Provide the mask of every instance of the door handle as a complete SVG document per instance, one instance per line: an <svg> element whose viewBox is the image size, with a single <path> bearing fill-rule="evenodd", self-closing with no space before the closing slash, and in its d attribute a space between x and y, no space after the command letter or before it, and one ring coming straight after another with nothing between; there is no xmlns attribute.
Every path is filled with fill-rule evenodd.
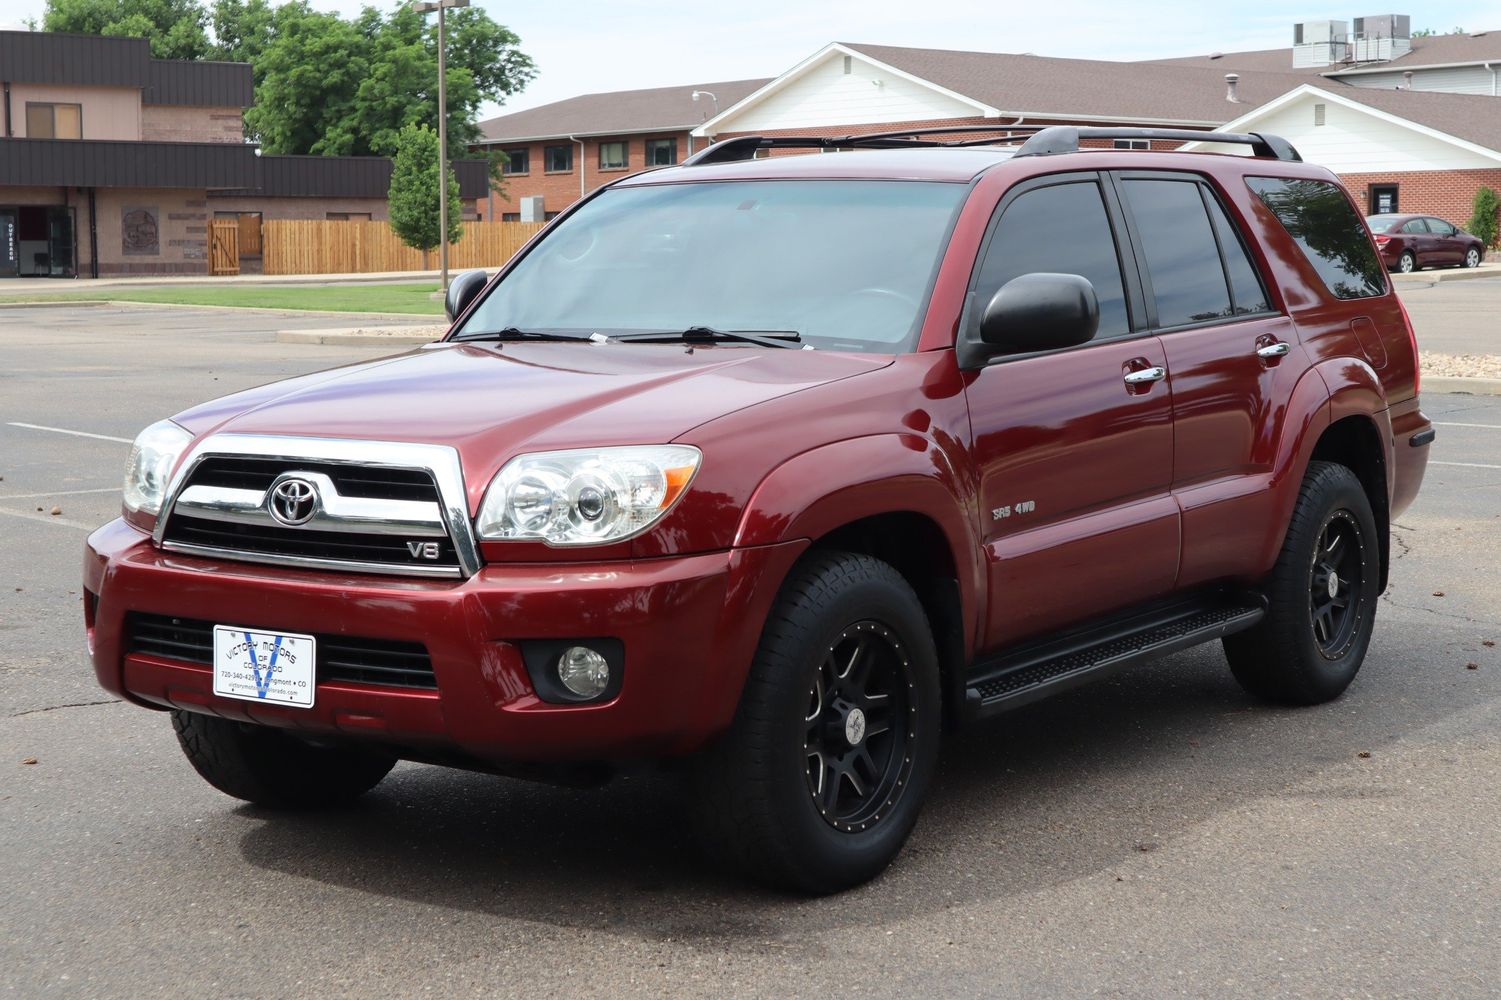
<svg viewBox="0 0 1501 1000"><path fill-rule="evenodd" d="M1167 374L1166 367L1154 366L1143 369L1129 372L1124 374L1123 379L1128 386L1136 386L1150 384L1163 380Z"/></svg>
<svg viewBox="0 0 1501 1000"><path fill-rule="evenodd" d="M1285 342L1279 342L1262 346L1257 348L1256 353L1259 358L1266 359L1272 359L1286 356L1290 350L1289 344Z"/></svg>

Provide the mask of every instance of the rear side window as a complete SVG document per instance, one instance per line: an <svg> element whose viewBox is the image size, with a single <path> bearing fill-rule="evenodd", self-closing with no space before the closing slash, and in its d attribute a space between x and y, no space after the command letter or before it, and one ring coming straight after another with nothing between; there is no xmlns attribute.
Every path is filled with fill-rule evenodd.
<svg viewBox="0 0 1501 1000"><path fill-rule="evenodd" d="M1420 219L1414 219L1406 223L1402 228L1401 232L1412 234L1424 234L1429 232L1428 226Z"/></svg>
<svg viewBox="0 0 1501 1000"><path fill-rule="evenodd" d="M1342 300L1381 295L1386 287L1383 271L1360 219L1339 187L1328 181L1247 176L1247 184L1279 220L1307 258L1331 293Z"/></svg>
<svg viewBox="0 0 1501 1000"><path fill-rule="evenodd" d="M1235 313L1241 315L1269 312L1271 308L1267 294L1247 251L1245 244L1215 198L1206 194L1206 202L1219 243L1231 289Z"/></svg>
<svg viewBox="0 0 1501 1000"><path fill-rule="evenodd" d="M1128 179L1123 183L1150 277L1159 327L1171 327L1203 322L1234 315L1227 279L1221 264L1218 245L1197 184L1190 180Z"/></svg>
<svg viewBox="0 0 1501 1000"><path fill-rule="evenodd" d="M1078 181L1029 190L1018 196L1005 210L993 234L981 264L970 321L977 326L986 304L1003 285L1022 274L1044 272L1082 275L1092 283L1099 303L1100 317L1097 339L1128 334L1130 327L1116 242L1099 186L1095 181Z"/></svg>

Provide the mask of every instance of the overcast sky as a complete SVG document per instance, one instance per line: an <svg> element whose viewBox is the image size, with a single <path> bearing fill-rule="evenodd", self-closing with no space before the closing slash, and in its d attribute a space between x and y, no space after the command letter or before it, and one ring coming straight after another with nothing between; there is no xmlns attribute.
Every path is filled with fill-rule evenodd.
<svg viewBox="0 0 1501 1000"><path fill-rule="evenodd" d="M1290 46L1293 22L1370 15L1379 11L1348 6L1351 0L1321 6L1275 0L1234 4L1232 9L1198 0L1054 0L1035 4L989 0L746 0L731 4L705 0L534 0L474 0L518 34L540 70L536 82L502 108L486 107L486 116L524 109L584 93L775 76L832 41L1012 52L1064 57L1135 59ZM1383 10L1411 13L1413 28L1501 30L1501 0L1436 1L1425 3L1387 3ZM0 25L14 27L28 17L40 17L46 0L0 0ZM313 7L352 14L364 5L358 0L312 0Z"/></svg>

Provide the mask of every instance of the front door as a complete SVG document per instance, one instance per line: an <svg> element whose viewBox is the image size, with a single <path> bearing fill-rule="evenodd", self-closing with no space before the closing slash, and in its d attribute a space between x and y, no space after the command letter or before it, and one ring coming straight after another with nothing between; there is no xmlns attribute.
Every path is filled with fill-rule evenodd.
<svg viewBox="0 0 1501 1000"><path fill-rule="evenodd" d="M984 306L1002 285L1023 273L1070 272L1090 279L1100 303L1101 323L1095 340L1079 348L998 358L971 375L967 395L980 482L980 527L988 562L989 610L980 645L983 651L1161 595L1172 587L1178 563L1178 509L1170 494L1172 463L1171 396L1162 344L1156 337L1140 334L1139 298L1120 267L1120 219L1113 195L1095 173L1043 177L1012 190L999 208L973 280L961 335L974 338Z"/></svg>
<svg viewBox="0 0 1501 1000"><path fill-rule="evenodd" d="M47 218L48 272L49 276L74 277L76 264L75 253L76 249L74 216L72 208L59 206L48 209Z"/></svg>
<svg viewBox="0 0 1501 1000"><path fill-rule="evenodd" d="M1148 313L1164 348L1172 380L1174 417L1173 490L1182 507L1182 560L1176 586L1184 588L1239 575L1254 560L1271 514L1269 481L1283 415L1273 405L1288 398L1303 367L1290 357L1298 343L1291 319L1275 310L1239 229L1215 188L1195 173L1121 172L1115 177L1139 258Z"/></svg>

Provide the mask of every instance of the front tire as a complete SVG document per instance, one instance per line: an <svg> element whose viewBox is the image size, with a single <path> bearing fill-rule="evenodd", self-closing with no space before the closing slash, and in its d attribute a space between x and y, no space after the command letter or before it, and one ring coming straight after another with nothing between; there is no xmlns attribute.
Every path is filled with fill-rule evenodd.
<svg viewBox="0 0 1501 1000"><path fill-rule="evenodd" d="M1465 256L1464 265L1467 268L1477 268L1481 262L1481 253L1479 249L1475 247L1470 247L1467 251Z"/></svg>
<svg viewBox="0 0 1501 1000"><path fill-rule="evenodd" d="M1415 254L1411 251L1404 251L1400 256L1397 266L1397 270L1402 273L1411 273L1417 270L1417 260Z"/></svg>
<svg viewBox="0 0 1501 1000"><path fill-rule="evenodd" d="M315 747L275 728L254 725L178 710L172 711L173 726L185 756L203 778L223 793L267 808L300 809L343 804L370 790L387 775L397 762L393 757L343 748Z"/></svg>
<svg viewBox="0 0 1501 1000"><path fill-rule="evenodd" d="M920 602L908 582L888 564L861 553L819 552L805 558L789 577L768 620L730 730L697 763L697 806L707 845L752 878L780 888L812 894L836 892L865 882L883 871L898 854L914 826L936 763L940 735L939 676L936 649Z"/></svg>
<svg viewBox="0 0 1501 1000"><path fill-rule="evenodd" d="M1369 646L1379 594L1380 559L1378 538L1370 503L1359 480L1347 466L1317 460L1309 465L1278 560L1267 583L1268 613L1255 628L1224 638L1223 645L1234 676L1247 692L1269 701L1299 705L1319 704L1337 698L1355 678Z"/></svg>

